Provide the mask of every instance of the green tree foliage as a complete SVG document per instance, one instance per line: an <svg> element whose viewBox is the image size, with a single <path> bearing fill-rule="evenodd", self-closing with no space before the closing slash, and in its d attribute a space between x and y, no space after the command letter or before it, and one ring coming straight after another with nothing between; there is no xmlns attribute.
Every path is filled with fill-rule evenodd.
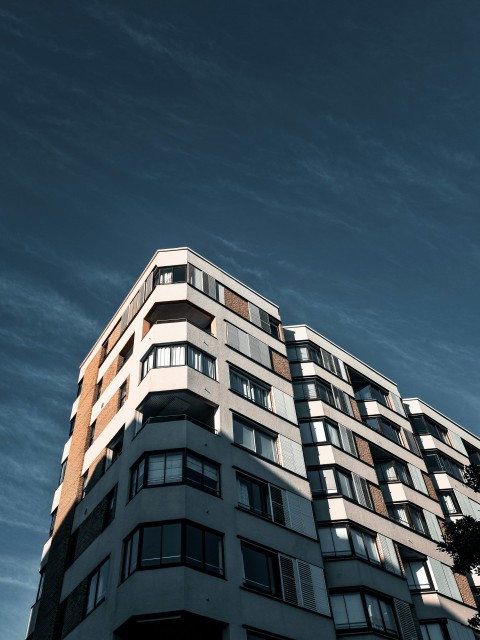
<svg viewBox="0 0 480 640"><path fill-rule="evenodd" d="M453 567L454 571L462 574L466 574L472 571L480 575L480 521L470 516L464 516L463 518L453 522L446 523L445 532L445 542L438 545L451 556L454 562ZM480 493L480 465L471 465L465 468L465 479L467 486ZM478 612L474 617L469 620L469 624L475 628L480 629L480 616Z"/></svg>

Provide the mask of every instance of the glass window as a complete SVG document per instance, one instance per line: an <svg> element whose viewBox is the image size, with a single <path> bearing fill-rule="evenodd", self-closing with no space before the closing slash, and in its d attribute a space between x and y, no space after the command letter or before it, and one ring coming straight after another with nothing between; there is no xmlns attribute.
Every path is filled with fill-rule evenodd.
<svg viewBox="0 0 480 640"><path fill-rule="evenodd" d="M356 555L377 564L380 564L380 559L375 536L362 531L352 528L351 533L354 550Z"/></svg>
<svg viewBox="0 0 480 640"><path fill-rule="evenodd" d="M322 554L325 556L340 556L351 555L351 551L350 542L346 526L340 525L342 526L322 527L318 529Z"/></svg>
<svg viewBox="0 0 480 640"><path fill-rule="evenodd" d="M247 509L264 517L271 518L271 514L268 484L248 477L237 474L237 481L238 499L239 505Z"/></svg>
<svg viewBox="0 0 480 640"><path fill-rule="evenodd" d="M366 627L367 623L361 595L358 593L350 593L348 594L335 594L330 596L330 598L335 626L338 629L353 629Z"/></svg>
<svg viewBox="0 0 480 640"><path fill-rule="evenodd" d="M351 477L342 471L337 471L337 475L340 488L340 493L347 498L354 499L354 493L353 488L352 481Z"/></svg>
<svg viewBox="0 0 480 640"><path fill-rule="evenodd" d="M404 563L408 585L411 590L428 590L432 588L431 582L426 563L423 561L413 561Z"/></svg>
<svg viewBox="0 0 480 640"><path fill-rule="evenodd" d="M90 613L95 608L105 599L108 573L109 560L107 559L100 565L90 577L88 583L86 614Z"/></svg>
<svg viewBox="0 0 480 640"><path fill-rule="evenodd" d="M233 419L234 442L255 452L259 455L275 462L277 461L276 444L276 439L263 431L244 421L234 416Z"/></svg>
<svg viewBox="0 0 480 640"><path fill-rule="evenodd" d="M242 552L244 568L245 583L255 589L281 597L282 593L280 576L278 564L278 558L277 554L255 547L242 543Z"/></svg>
<svg viewBox="0 0 480 640"><path fill-rule="evenodd" d="M445 640L445 635L442 626L438 623L430 623L426 624L420 624L421 631L423 640Z"/></svg>
<svg viewBox="0 0 480 640"><path fill-rule="evenodd" d="M446 514L456 514L461 513L461 511L456 498L453 492L440 492L438 493L443 512Z"/></svg>
<svg viewBox="0 0 480 640"><path fill-rule="evenodd" d="M262 385L240 372L230 369L230 381L231 389L248 399L261 406L267 409L271 409L270 398L270 388L262 386Z"/></svg>

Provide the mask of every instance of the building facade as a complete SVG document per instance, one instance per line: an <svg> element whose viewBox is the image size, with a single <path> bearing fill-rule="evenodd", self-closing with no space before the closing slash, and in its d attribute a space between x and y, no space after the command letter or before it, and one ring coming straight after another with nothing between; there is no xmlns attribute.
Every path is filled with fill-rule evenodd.
<svg viewBox="0 0 480 640"><path fill-rule="evenodd" d="M277 306L189 249L158 250L80 367L78 395L72 409L70 432L61 460L59 485L53 498L51 531L42 553L39 590L27 631L28 640L195 638L214 640L299 640L354 635L422 640L473 640L467 620L475 614L474 580L451 572L451 558L437 549L445 520L478 514L478 496L463 484L463 467L480 456L480 440L418 399L401 399L395 384L306 326L283 327Z"/></svg>

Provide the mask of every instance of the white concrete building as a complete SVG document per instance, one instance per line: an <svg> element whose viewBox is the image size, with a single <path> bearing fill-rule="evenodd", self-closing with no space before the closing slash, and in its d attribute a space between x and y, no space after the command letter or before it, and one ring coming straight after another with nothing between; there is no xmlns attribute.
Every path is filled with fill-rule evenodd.
<svg viewBox="0 0 480 640"><path fill-rule="evenodd" d="M158 250L80 367L79 394L73 405L71 427L61 460L60 481L53 500L51 531L41 559L39 596L32 609L27 636L30 640L153 639L204 638L210 640L297 640L355 635L423 640L466 640L474 637L466 621L475 614L475 602L467 578L452 574L450 557L437 550L444 519L479 513L475 494L462 484L462 467L480 454L480 440L417 399L402 401L395 384L306 326L283 328L277 306L189 249Z"/></svg>

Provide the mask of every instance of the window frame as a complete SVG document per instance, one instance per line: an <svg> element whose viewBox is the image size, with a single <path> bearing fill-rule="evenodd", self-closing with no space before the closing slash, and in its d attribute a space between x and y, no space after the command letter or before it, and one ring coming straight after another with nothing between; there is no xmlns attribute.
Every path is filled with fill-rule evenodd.
<svg viewBox="0 0 480 640"><path fill-rule="evenodd" d="M350 591L337 591L330 594L330 599L332 606L332 619L336 630L340 632L343 631L352 631L364 629L370 630L374 633L380 632L392 637L401 637L400 626L397 620L393 604L393 600L389 600L369 591L361 590ZM345 611L348 618L348 608L345 601L345 597L357 595L362 606L364 620L364 624L360 623L356 624L337 624L333 615L334 605L334 598L342 597ZM370 612L369 605L367 598L369 598L376 601L382 622L383 627L373 624L373 616ZM385 615L380 603L388 606L391 611L391 617L396 629L395 631L387 628L385 621Z"/></svg>
<svg viewBox="0 0 480 640"><path fill-rule="evenodd" d="M110 556L106 557L88 577L86 598L85 601L84 617L88 616L92 612L105 601L106 597L107 589ZM95 586L95 591L93 599L93 605L89 609L90 594L90 590L92 586L92 582L96 577ZM98 589L100 582L100 578L102 574L102 571L106 571L106 575L102 575L104 582L104 589L100 596L98 596Z"/></svg>
<svg viewBox="0 0 480 640"><path fill-rule="evenodd" d="M357 477L364 481L365 487L362 485L362 491L366 487L368 493L370 506L364 505L359 498L356 485L351 471L334 465L326 465L313 469L308 469L307 473L313 497L335 497L340 496L344 499L349 500L370 511L375 511L373 500L367 479L355 473ZM323 490L319 491L313 488L313 484L310 475L312 473L324 472L326 471L333 471L332 475L336 488L335 492L328 489L327 483L323 484L327 491ZM346 479L347 483L353 494L353 498L342 491L344 488L339 480L339 473ZM318 474L318 483L321 487L324 481L322 475Z"/></svg>
<svg viewBox="0 0 480 640"><path fill-rule="evenodd" d="M399 502L397 503L393 503L387 504L387 509L390 518L397 523L410 529L423 536L430 537L430 534L426 520L422 509L407 502ZM407 518L408 524L399 519L396 518L392 515L393 509L398 507L404 509ZM412 516L413 510L419 518L422 523L423 530L419 530L415 525L415 520Z"/></svg>
<svg viewBox="0 0 480 640"><path fill-rule="evenodd" d="M367 416L363 416L362 421L371 430L382 435L391 442L395 443L404 448L407 448L403 440L401 428L385 418L381 415L369 415ZM368 423L375 421L380 428L376 429ZM395 438L391 437L387 433L390 429L390 432L395 434Z"/></svg>
<svg viewBox="0 0 480 640"><path fill-rule="evenodd" d="M235 413L232 413L233 437L233 443L243 449L275 464L279 464L278 438L278 434L268 431L263 427L259 426L254 422ZM240 442L236 438L236 423L251 429L253 432L252 440L253 438L254 449ZM271 441L272 447L273 459L258 452L257 432Z"/></svg>
<svg viewBox="0 0 480 640"><path fill-rule="evenodd" d="M187 366L213 380L218 381L217 366L217 359L206 351L202 350L188 342L185 341L176 343L161 343L153 345L141 360L140 365L140 380L144 379L152 369L159 369L183 366ZM158 365L157 348L183 347L183 355L182 362L172 364L172 354L170 351L169 364L162 365ZM200 355L200 368L191 365L191 354L195 352ZM209 368L211 368L213 375L209 375Z"/></svg>
<svg viewBox="0 0 480 640"><path fill-rule="evenodd" d="M229 364L229 390L239 396L268 411L273 412L272 393L272 387L273 386L259 380L253 376ZM241 391L237 390L232 382L232 374L246 382L248 391L246 395ZM255 391L257 390L265 394L265 403L261 402L258 402Z"/></svg>

